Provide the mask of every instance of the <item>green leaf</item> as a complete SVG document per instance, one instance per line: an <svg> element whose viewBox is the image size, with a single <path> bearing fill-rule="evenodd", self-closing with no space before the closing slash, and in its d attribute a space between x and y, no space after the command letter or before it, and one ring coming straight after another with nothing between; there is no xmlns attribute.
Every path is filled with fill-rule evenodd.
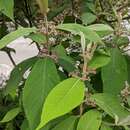
<svg viewBox="0 0 130 130"><path fill-rule="evenodd" d="M110 62L111 57L107 55L100 54L96 53L97 54L94 54L93 58L91 60L88 64L88 68L91 69L96 69L102 67L106 65Z"/></svg>
<svg viewBox="0 0 130 130"><path fill-rule="evenodd" d="M0 0L0 11L8 17L13 20L14 18L14 0Z"/></svg>
<svg viewBox="0 0 130 130"><path fill-rule="evenodd" d="M27 37L29 38L33 41L39 44L42 44L47 42L46 37L46 36L40 33L32 33L28 36Z"/></svg>
<svg viewBox="0 0 130 130"><path fill-rule="evenodd" d="M40 117L42 110L43 105L46 98L48 94L55 85L59 83L59 79L60 80L57 72L56 67L53 60L49 58L45 57L44 59L39 59L34 66L26 82L25 81L25 85L23 93L23 104L26 116L29 123L30 129L32 130L36 129L35 128L38 124L40 120Z"/></svg>
<svg viewBox="0 0 130 130"><path fill-rule="evenodd" d="M79 121L78 125L77 130L99 130L101 123L102 119L101 121L102 113L99 112L95 110L91 110L87 112L81 117L81 119Z"/></svg>
<svg viewBox="0 0 130 130"><path fill-rule="evenodd" d="M102 74L103 86L103 90L105 93L116 94L116 95L120 93L120 92L124 87L125 80L126 82L128 78L127 67L126 61L124 57L119 50L120 49L114 48L111 50L111 61L108 63L110 64L108 64L102 68Z"/></svg>
<svg viewBox="0 0 130 130"><path fill-rule="evenodd" d="M48 125L46 125L42 128L39 130L51 130L56 126L69 117L71 116L69 115L66 114L66 115L60 117L53 120L48 123L46 124Z"/></svg>
<svg viewBox="0 0 130 130"><path fill-rule="evenodd" d="M15 129L14 126L13 122L10 122L6 124L6 128L4 129L9 130L14 130Z"/></svg>
<svg viewBox="0 0 130 130"><path fill-rule="evenodd" d="M18 108L14 108L7 112L3 119L0 121L0 123L3 123L8 122L12 120L19 114L20 110L19 106Z"/></svg>
<svg viewBox="0 0 130 130"><path fill-rule="evenodd" d="M113 39L113 43L119 46L123 46L123 45L127 46L129 43L129 38L126 36L117 36Z"/></svg>
<svg viewBox="0 0 130 130"><path fill-rule="evenodd" d="M77 119L77 117L75 116L70 116L70 117L64 120L54 127L52 130L75 130L75 126Z"/></svg>
<svg viewBox="0 0 130 130"><path fill-rule="evenodd" d="M20 128L20 130L30 130L28 125L28 121L25 119L22 124Z"/></svg>
<svg viewBox="0 0 130 130"><path fill-rule="evenodd" d="M75 64L73 59L66 54L66 51L62 45L59 45L55 47L53 51L57 54L58 58L58 62L60 66L61 66L68 72L73 72L75 69L75 65L74 67Z"/></svg>
<svg viewBox="0 0 130 130"><path fill-rule="evenodd" d="M36 32L36 29L34 28L19 28L19 29L8 34L4 37L1 39L0 40L0 49L4 47L13 41L22 36L26 36L33 32Z"/></svg>
<svg viewBox="0 0 130 130"><path fill-rule="evenodd" d="M16 95L16 90L19 84L22 79L25 72L34 65L38 58L37 57L34 57L30 58L22 62L15 67L12 71L10 77L10 79L9 79L5 88L5 95L8 95L9 94L13 97L17 96Z"/></svg>
<svg viewBox="0 0 130 130"><path fill-rule="evenodd" d="M43 109L41 119L41 121L39 125L36 130L39 130L41 128L51 120L52 120L69 112L76 107L81 104L84 98L84 94L85 88L84 84L80 79L74 78L70 78L66 80L65 80L60 83L51 91L46 99Z"/></svg>
<svg viewBox="0 0 130 130"><path fill-rule="evenodd" d="M125 130L130 130L130 128L128 126L124 126Z"/></svg>
<svg viewBox="0 0 130 130"><path fill-rule="evenodd" d="M36 0L40 8L40 10L42 14L46 14L48 10L48 0Z"/></svg>
<svg viewBox="0 0 130 130"><path fill-rule="evenodd" d="M93 42L102 43L102 41L98 34L94 31L90 29L87 27L85 27L79 24L62 24L57 27L58 29L71 32L71 33L80 35L80 32L83 32L85 36L85 38Z"/></svg>
<svg viewBox="0 0 130 130"><path fill-rule="evenodd" d="M95 94L91 96L91 99L95 101L98 106L102 109L113 118L115 119L115 123L118 124L119 121L125 118L129 115L130 115L130 111L129 113L128 111L124 109L125 108L121 106L119 98L117 96L110 94L103 93L99 94Z"/></svg>
<svg viewBox="0 0 130 130"><path fill-rule="evenodd" d="M102 124L101 127L101 129L99 130L114 130L112 128L106 125Z"/></svg>
<svg viewBox="0 0 130 130"><path fill-rule="evenodd" d="M127 63L127 66L128 78L127 80L130 85L130 56L126 56L125 58Z"/></svg>
<svg viewBox="0 0 130 130"><path fill-rule="evenodd" d="M86 27L88 27L88 28L96 32L98 33L96 34L99 34L101 36L105 36L110 34L114 32L114 31L110 26L103 24L94 24Z"/></svg>
<svg viewBox="0 0 130 130"><path fill-rule="evenodd" d="M93 23L95 21L96 21L97 18L96 15L95 15L91 13L87 12L88 13L83 13L81 16L81 18L83 22L83 24L87 25Z"/></svg>

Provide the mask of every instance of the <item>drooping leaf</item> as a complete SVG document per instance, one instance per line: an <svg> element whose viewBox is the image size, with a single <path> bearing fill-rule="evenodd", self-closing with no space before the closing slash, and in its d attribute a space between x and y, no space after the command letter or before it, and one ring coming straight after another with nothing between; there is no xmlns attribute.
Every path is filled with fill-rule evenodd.
<svg viewBox="0 0 130 130"><path fill-rule="evenodd" d="M103 91L106 93L117 94L121 93L120 92L124 87L125 80L126 82L128 78L127 67L126 61L124 57L119 50L120 49L114 48L111 51L111 61L108 63L110 64L108 64L102 68L102 73L103 87Z"/></svg>
<svg viewBox="0 0 130 130"><path fill-rule="evenodd" d="M18 108L14 108L7 112L3 119L0 121L0 123L3 123L8 122L12 120L19 114L20 110L19 106Z"/></svg>
<svg viewBox="0 0 130 130"><path fill-rule="evenodd" d="M83 13L81 16L81 18L83 22L83 24L87 25L92 23L97 19L96 15L95 15L91 13L86 12L88 13Z"/></svg>
<svg viewBox="0 0 130 130"><path fill-rule="evenodd" d="M48 0L36 0L40 8L40 10L42 14L46 14L48 10Z"/></svg>
<svg viewBox="0 0 130 130"><path fill-rule="evenodd" d="M85 38L93 42L102 43L102 41L98 34L94 31L90 29L87 27L85 27L79 24L62 24L57 27L57 28L61 30L68 31L74 34L80 35L80 32L83 32L85 36Z"/></svg>
<svg viewBox="0 0 130 130"><path fill-rule="evenodd" d="M0 11L8 17L13 20L14 16L14 12L13 14L14 10L14 0L0 0Z"/></svg>
<svg viewBox="0 0 130 130"><path fill-rule="evenodd" d="M130 116L130 112L129 112L126 110L121 106L119 98L117 96L110 94L103 93L99 94L96 94L92 95L91 99L95 101L98 106L102 109L113 118L115 119L115 123L118 124L120 120L124 119L124 118L128 117L129 114Z"/></svg>
<svg viewBox="0 0 130 130"><path fill-rule="evenodd" d="M31 130L34 130L35 128L38 124L40 120L40 116L42 111L42 109L45 99L46 98L48 94L55 85L59 83L59 79L60 80L57 72L56 67L53 60L49 58L45 57L44 59L39 59L34 66L25 84L23 95L23 104L26 116L29 123L29 126Z"/></svg>
<svg viewBox="0 0 130 130"><path fill-rule="evenodd" d="M10 79L9 79L5 88L5 95L9 94L13 97L17 96L16 95L16 89L17 89L19 84L22 79L25 72L34 65L38 58L37 57L34 57L30 58L22 62L15 67L12 71L10 77Z"/></svg>
<svg viewBox="0 0 130 130"><path fill-rule="evenodd" d="M75 127L76 122L77 120L77 116L71 116L61 122L52 129L53 130L66 130L64 129L69 130L76 130Z"/></svg>
<svg viewBox="0 0 130 130"><path fill-rule="evenodd" d="M88 68L92 69L96 69L102 67L106 65L110 62L111 57L107 55L100 54L96 53L97 54L94 54L93 58L91 60L88 64Z"/></svg>
<svg viewBox="0 0 130 130"><path fill-rule="evenodd" d="M84 96L84 92L85 88L84 84L80 79L74 78L70 78L66 80L65 80L60 83L51 91L46 99L43 109L41 119L41 121L39 125L36 130L38 130L46 124L51 120L63 115L69 112L76 107L82 103Z"/></svg>
<svg viewBox="0 0 130 130"><path fill-rule="evenodd" d="M96 32L98 33L96 34L99 34L101 36L105 36L110 34L114 32L114 31L110 26L103 24L95 24L87 26L88 28Z"/></svg>
<svg viewBox="0 0 130 130"><path fill-rule="evenodd" d="M101 119L102 114L99 112L95 110L91 110L87 112L80 118L78 125L77 130L99 130L101 123L102 120Z"/></svg>
<svg viewBox="0 0 130 130"><path fill-rule="evenodd" d="M19 29L8 34L1 39L0 40L0 49L4 47L13 41L22 36L26 36L33 32L36 32L36 29L34 28L19 28Z"/></svg>

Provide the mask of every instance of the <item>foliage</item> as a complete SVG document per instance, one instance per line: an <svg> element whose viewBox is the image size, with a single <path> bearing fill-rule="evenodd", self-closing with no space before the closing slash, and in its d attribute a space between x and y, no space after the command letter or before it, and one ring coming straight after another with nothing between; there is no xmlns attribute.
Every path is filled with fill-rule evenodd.
<svg viewBox="0 0 130 130"><path fill-rule="evenodd" d="M5 130L15 130L19 129L24 130L129 130L130 122L130 68L130 57L125 49L129 45L129 41L128 37L130 33L129 29L124 27L123 23L126 21L129 22L129 12L130 2L126 0L46 0L0 0L0 50L7 53L14 66L9 79L6 84L0 92L0 129ZM11 53L16 51L8 46L8 44L21 36L32 39L32 44L36 45L39 52L36 56L25 60L18 64L15 63L11 54ZM13 31L10 31L8 24L13 25Z"/></svg>

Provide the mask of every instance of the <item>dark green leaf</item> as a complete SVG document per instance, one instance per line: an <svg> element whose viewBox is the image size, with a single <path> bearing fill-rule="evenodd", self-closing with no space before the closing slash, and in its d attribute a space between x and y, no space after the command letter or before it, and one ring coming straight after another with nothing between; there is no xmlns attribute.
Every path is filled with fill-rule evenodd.
<svg viewBox="0 0 130 130"><path fill-rule="evenodd" d="M54 51L58 57L58 61L59 65L60 65L68 72L73 72L75 69L75 65L74 67L75 64L73 59L66 54L66 51L62 45L59 45L55 47L54 50Z"/></svg>
<svg viewBox="0 0 130 130"><path fill-rule="evenodd" d="M23 104L26 116L29 123L29 126L31 130L34 130L35 128L38 124L40 120L40 116L42 111L42 109L45 99L52 88L56 86L55 85L59 83L59 77L57 73L56 67L53 60L47 57L43 59L39 59L34 66L25 84L25 86L23 94Z"/></svg>
<svg viewBox="0 0 130 130"><path fill-rule="evenodd" d="M20 128L20 130L30 130L28 125L28 121L25 119L22 124Z"/></svg>
<svg viewBox="0 0 130 130"><path fill-rule="evenodd" d="M124 57L119 50L120 49L114 48L111 51L111 61L108 63L110 64L108 64L102 68L102 73L103 87L103 91L106 93L115 94L119 94L120 92L124 87L124 84L126 80L127 82L128 75L127 70L127 66L126 61Z"/></svg>
<svg viewBox="0 0 130 130"><path fill-rule="evenodd" d="M8 81L6 86L5 89L5 93L6 95L9 94L13 97L16 96L16 89L17 89L19 84L22 79L24 74L28 69L34 65L38 58L37 57L33 57L31 58L30 58L24 61L19 64L12 70L9 81Z"/></svg>
<svg viewBox="0 0 130 130"><path fill-rule="evenodd" d="M52 130L66 130L64 129L69 130L77 130L75 128L76 120L77 122L77 117L75 116L70 116L70 117L64 120L53 128Z"/></svg>

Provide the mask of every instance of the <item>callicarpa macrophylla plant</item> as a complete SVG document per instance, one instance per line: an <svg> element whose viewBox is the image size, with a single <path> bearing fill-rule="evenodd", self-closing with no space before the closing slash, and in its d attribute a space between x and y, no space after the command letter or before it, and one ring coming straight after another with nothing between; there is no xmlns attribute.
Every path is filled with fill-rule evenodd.
<svg viewBox="0 0 130 130"><path fill-rule="evenodd" d="M22 0L18 2L18 0L0 0L0 46L0 50L7 53L14 67L6 84L0 92L0 129L5 130L76 130L129 130L130 120L130 75L129 38L129 29L127 28L125 23L129 23L129 10L130 2L122 0L101 0L48 0ZM35 56L27 59L18 64L16 64L12 54L15 50L7 46L8 44L21 36L32 40L32 44L35 44L38 50L38 54ZM14 25L14 31L9 31L8 22Z"/></svg>

